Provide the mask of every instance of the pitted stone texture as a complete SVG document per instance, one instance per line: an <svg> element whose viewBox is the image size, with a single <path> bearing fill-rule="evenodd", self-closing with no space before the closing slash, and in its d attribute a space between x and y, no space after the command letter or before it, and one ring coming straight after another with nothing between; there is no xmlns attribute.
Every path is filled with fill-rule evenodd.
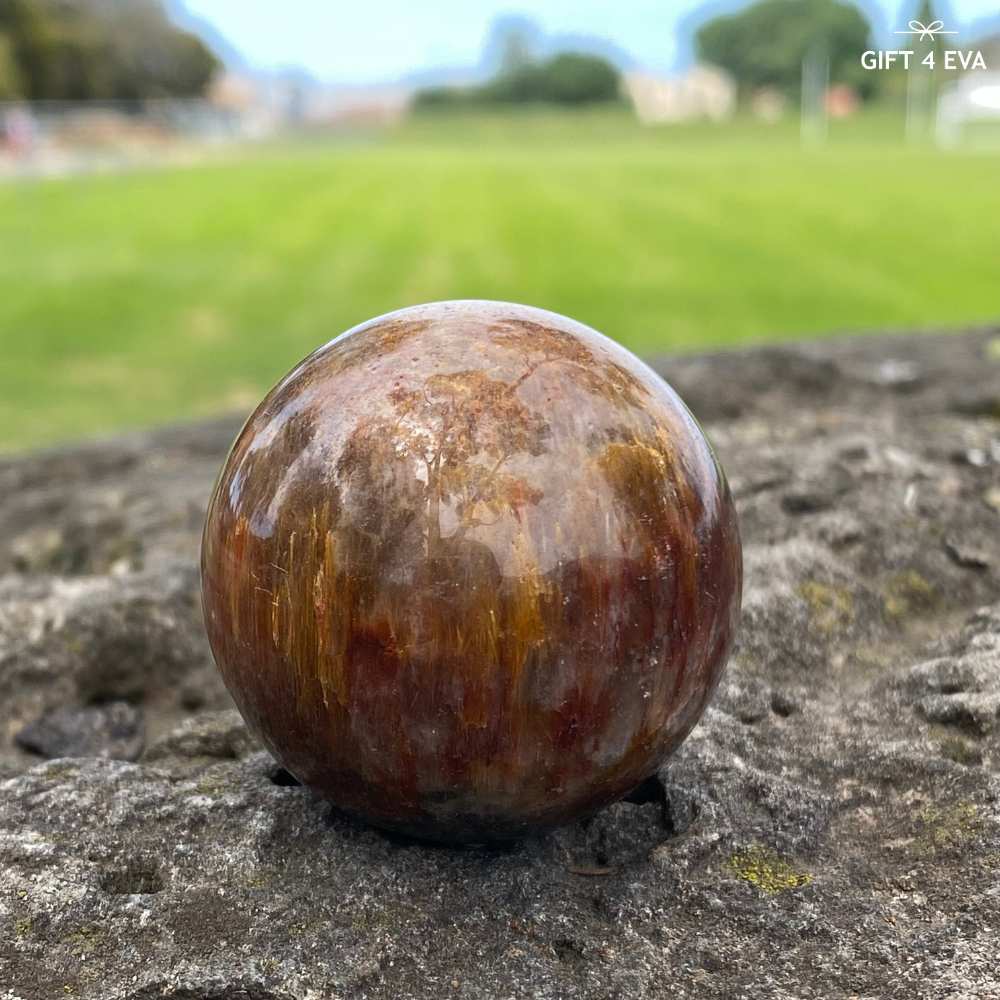
<svg viewBox="0 0 1000 1000"><path fill-rule="evenodd" d="M963 633L957 637L948 653L922 662L903 672L895 682L905 701L914 706L917 712L929 721L955 727L973 736L990 737L1000 728L1000 607L995 606L982 609L971 619Z"/></svg>
<svg viewBox="0 0 1000 1000"><path fill-rule="evenodd" d="M65 706L48 711L18 732L14 740L24 750L48 758L90 756L129 760L135 760L140 755L143 745L143 726L141 713L134 706L122 701L113 701L106 704L76 708Z"/></svg>
<svg viewBox="0 0 1000 1000"><path fill-rule="evenodd" d="M0 463L0 780L0 955L0 997L161 998L582 998L996 998L1000 991L1000 724L996 716L1000 655L1000 427L996 409L1000 329L947 337L889 337L667 360L660 367L693 408L720 452L740 508L746 552L746 610L738 652L703 720L664 770L597 817L502 851L447 850L384 836L345 819L291 780L248 736L207 657L196 598L198 534L207 493L238 421L167 431ZM100 709L122 699L146 722L146 748L136 763L79 756L40 762L14 742L18 732L47 713Z"/></svg>

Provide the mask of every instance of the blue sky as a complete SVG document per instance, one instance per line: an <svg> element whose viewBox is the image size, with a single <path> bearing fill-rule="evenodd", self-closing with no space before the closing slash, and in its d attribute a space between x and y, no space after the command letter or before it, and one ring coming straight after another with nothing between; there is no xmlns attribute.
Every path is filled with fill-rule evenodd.
<svg viewBox="0 0 1000 1000"><path fill-rule="evenodd" d="M500 0L280 0L184 0L189 11L214 23L252 64L264 67L303 66L321 79L352 84L382 83L412 71L441 66L476 65L489 24L499 15L513 13L529 16L547 33L570 33L602 36L632 53L640 65L657 70L669 70L677 55L675 34L679 24L706 0L539 0L505 3ZM949 15L949 26L1000 13L1000 0L938 0L937 9ZM883 19L883 25L895 26L915 8L916 0L864 0L859 4Z"/></svg>

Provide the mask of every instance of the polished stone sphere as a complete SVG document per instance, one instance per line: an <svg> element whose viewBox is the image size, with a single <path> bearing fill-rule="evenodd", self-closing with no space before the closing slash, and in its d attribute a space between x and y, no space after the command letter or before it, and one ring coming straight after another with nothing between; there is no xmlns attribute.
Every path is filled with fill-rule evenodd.
<svg viewBox="0 0 1000 1000"><path fill-rule="evenodd" d="M733 640L740 608L741 550L734 508L722 470L696 421L672 389L632 354L588 327L544 310L498 302L455 301L408 308L359 325L309 355L270 391L239 433L210 500L202 547L203 607L214 658L247 724L288 771L344 810L383 828L433 840L470 843L510 839L581 817L625 795L654 771L695 725L720 677Z"/></svg>

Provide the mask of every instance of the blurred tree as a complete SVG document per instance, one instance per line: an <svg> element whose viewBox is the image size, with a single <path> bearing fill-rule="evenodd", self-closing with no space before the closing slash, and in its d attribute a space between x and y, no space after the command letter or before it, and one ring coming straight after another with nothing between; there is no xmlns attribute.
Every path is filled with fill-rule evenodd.
<svg viewBox="0 0 1000 1000"><path fill-rule="evenodd" d="M455 108L464 105L472 105L478 100L477 89L448 86L436 86L419 89L415 94L413 100L413 106L418 109L430 110Z"/></svg>
<svg viewBox="0 0 1000 1000"><path fill-rule="evenodd" d="M615 100L619 95L619 74L616 68L606 60L597 56L567 52L555 56L544 65L543 90L550 101L558 103L579 104Z"/></svg>
<svg viewBox="0 0 1000 1000"><path fill-rule="evenodd" d="M829 57L831 83L845 83L853 86L864 96L871 96L879 74L865 73L860 63L860 54L870 46L871 26L859 8L839 0L761 0L746 9L708 21L695 34L699 57L730 72L744 94L763 87L773 87L793 97L799 95L803 61L808 53L823 48Z"/></svg>
<svg viewBox="0 0 1000 1000"><path fill-rule="evenodd" d="M19 69L10 38L7 34L0 32L0 100L10 100L19 97L22 92L22 83Z"/></svg>
<svg viewBox="0 0 1000 1000"><path fill-rule="evenodd" d="M500 73L494 79L479 87L461 88L437 87L418 92L415 99L416 106L426 108L492 104L517 104L535 102L575 105L617 100L620 95L620 78L618 70L608 61L601 57L565 51L542 62L526 64L515 70Z"/></svg>
<svg viewBox="0 0 1000 1000"><path fill-rule="evenodd" d="M15 71L9 75L18 89L11 96L60 100L140 99L166 96L189 97L202 94L220 63L200 39L171 25L158 0L27 0L0 0L0 33L8 39Z"/></svg>
<svg viewBox="0 0 1000 1000"><path fill-rule="evenodd" d="M40 95L47 88L53 45L51 26L39 7L28 0L8 0L0 6L0 29L9 40L20 88L17 96L32 98Z"/></svg>

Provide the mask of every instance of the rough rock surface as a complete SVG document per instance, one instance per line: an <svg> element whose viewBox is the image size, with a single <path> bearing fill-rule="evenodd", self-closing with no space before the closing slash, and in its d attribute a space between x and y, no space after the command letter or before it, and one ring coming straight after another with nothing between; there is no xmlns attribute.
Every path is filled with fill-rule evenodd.
<svg viewBox="0 0 1000 1000"><path fill-rule="evenodd" d="M711 709L676 757L630 797L593 819L502 851L436 849L366 830L295 784L247 735L211 663L198 614L196 559L203 505L237 423L228 420L0 462L0 998L38 1000L60 997L210 1000L301 998L999 998L1000 982L1000 328L950 336L896 336L664 360L659 366L697 413L720 452L740 508L746 560L745 612L739 646Z"/></svg>

